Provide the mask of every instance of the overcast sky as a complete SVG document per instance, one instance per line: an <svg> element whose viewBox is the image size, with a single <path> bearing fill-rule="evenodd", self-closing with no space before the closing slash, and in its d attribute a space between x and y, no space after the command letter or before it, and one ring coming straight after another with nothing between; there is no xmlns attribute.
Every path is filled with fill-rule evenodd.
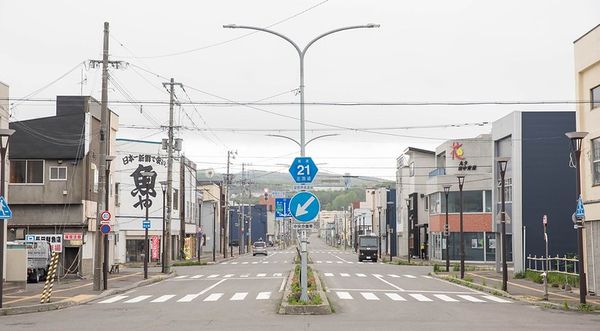
<svg viewBox="0 0 600 331"><path fill-rule="evenodd" d="M0 1L0 80L9 85L11 98L29 97L35 101L13 103L12 121L54 114L54 103L40 100L53 99L58 95L91 95L100 100L100 70L80 65L89 59L101 59L103 22L110 22L110 59L132 63L126 69L112 70L111 100L134 101L130 104L110 104L120 116L122 138L141 138L158 141L167 135L159 126L168 124L168 105L147 103L151 101L169 101L162 82L171 77L188 87L175 90L180 101L233 102L228 106L186 105L176 110L177 123L190 129L180 131L186 154L200 167L224 171L227 149L238 151L234 172L246 161L251 169L283 170L300 151L293 142L265 135L278 133L299 140L299 96L293 91L299 87L299 59L292 46L276 36L260 32L248 35L248 30L222 29L223 23L267 27L294 39L301 47L319 34L342 26L378 23L381 28L344 31L319 40L307 52L305 64L305 102L360 103L414 103L473 101L539 101L574 100L573 41L600 22L600 0L472 1L240 0L198 1ZM433 149L447 139L458 139L488 132L492 126L464 126L456 128L418 128L424 126L491 122L515 110L575 110L572 104L554 105L450 106L408 105L306 105L306 114L307 122L307 140L318 135L336 133L340 136L319 139L308 145L307 150L324 171L394 179L396 157L408 146ZM234 102L257 101L293 103L289 105L240 106ZM133 124L145 129L130 129ZM339 127L369 131L344 130Z"/></svg>

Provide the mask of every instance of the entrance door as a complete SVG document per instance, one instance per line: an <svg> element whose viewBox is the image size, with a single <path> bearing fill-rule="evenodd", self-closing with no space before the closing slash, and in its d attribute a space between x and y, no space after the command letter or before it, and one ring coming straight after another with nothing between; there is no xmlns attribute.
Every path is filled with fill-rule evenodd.
<svg viewBox="0 0 600 331"><path fill-rule="evenodd" d="M81 247L64 247L63 271L62 272L63 275L68 274L80 274L80 267L79 258Z"/></svg>

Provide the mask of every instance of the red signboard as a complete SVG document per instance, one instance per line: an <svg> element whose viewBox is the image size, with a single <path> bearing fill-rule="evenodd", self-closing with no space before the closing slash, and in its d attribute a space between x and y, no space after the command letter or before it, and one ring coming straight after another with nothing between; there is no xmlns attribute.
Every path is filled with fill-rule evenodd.
<svg viewBox="0 0 600 331"><path fill-rule="evenodd" d="M151 240L152 258L153 260L157 260L159 258L160 248L160 240L159 236L155 236L157 235L153 236L152 236Z"/></svg>
<svg viewBox="0 0 600 331"><path fill-rule="evenodd" d="M64 240L82 240L83 238L83 234L81 233L65 233L63 234Z"/></svg>

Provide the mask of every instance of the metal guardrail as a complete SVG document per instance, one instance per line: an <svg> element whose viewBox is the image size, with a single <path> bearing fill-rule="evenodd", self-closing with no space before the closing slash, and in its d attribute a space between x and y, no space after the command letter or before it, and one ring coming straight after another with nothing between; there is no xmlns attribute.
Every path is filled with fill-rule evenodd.
<svg viewBox="0 0 600 331"><path fill-rule="evenodd" d="M544 256L540 256L540 257L528 255L527 258L527 270L542 272L546 272L546 263L549 272L554 272L578 276L579 274L577 268L579 260L576 258L568 258L566 255L562 257L558 256L554 257L551 256L547 258Z"/></svg>

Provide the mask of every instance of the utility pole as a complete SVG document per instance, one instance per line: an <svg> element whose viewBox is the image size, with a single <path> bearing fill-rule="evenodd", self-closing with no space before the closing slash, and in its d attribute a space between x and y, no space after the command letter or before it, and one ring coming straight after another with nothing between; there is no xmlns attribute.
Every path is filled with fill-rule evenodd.
<svg viewBox="0 0 600 331"><path fill-rule="evenodd" d="M180 206L179 210L180 218L180 241L179 260L185 260L185 241L186 237L185 222L186 201L185 200L185 170L186 172L185 157L182 155L180 155L180 167L179 180L180 186L179 195Z"/></svg>
<svg viewBox="0 0 600 331"><path fill-rule="evenodd" d="M166 249L165 260L165 273L170 273L171 248L171 232L172 210L173 188L173 163L174 141L174 134L173 130L174 118L173 114L174 112L174 85L183 86L179 83L176 83L172 77L168 83L163 83L163 86L169 86L170 96L169 123L168 131L167 152L168 155L167 160L167 206L165 226L166 227L165 234L165 245Z"/></svg>
<svg viewBox="0 0 600 331"><path fill-rule="evenodd" d="M227 151L227 167L224 194L225 192L224 203L225 203L224 208L224 216L223 221L225 222L223 226L223 257L227 259L227 245L228 241L227 234L227 229L229 225L229 196L230 174L230 168L231 158L235 159L236 152L231 151Z"/></svg>
<svg viewBox="0 0 600 331"><path fill-rule="evenodd" d="M243 198L244 200L245 176L245 163L242 163L241 184L242 189L241 193L241 197L242 199L240 204L241 212L241 219L237 220L239 221L240 237L238 242L239 246L239 252L240 256L243 253L245 245L244 234L245 236L245 212L244 203Z"/></svg>

